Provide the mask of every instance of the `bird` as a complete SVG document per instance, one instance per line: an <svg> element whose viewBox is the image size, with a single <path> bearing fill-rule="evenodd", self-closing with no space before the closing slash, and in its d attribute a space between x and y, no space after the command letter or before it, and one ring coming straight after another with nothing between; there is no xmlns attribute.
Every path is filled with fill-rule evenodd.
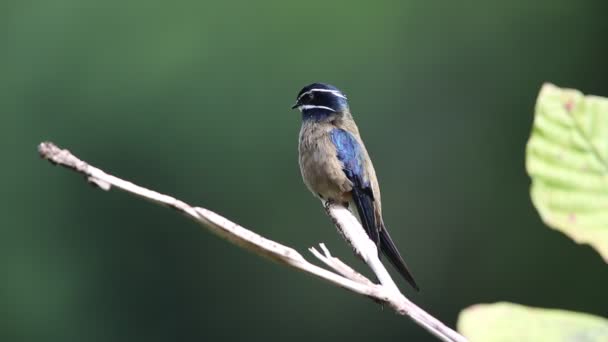
<svg viewBox="0 0 608 342"><path fill-rule="evenodd" d="M368 236L388 259L407 282L418 292L419 287L393 241L384 223L382 215L380 189L374 168L351 112L345 94L334 86L323 83L312 83L301 89L292 108L300 110L302 117L302 124L300 129L298 150L300 170L304 183L311 192L326 203L338 203L347 207L353 202L359 214L360 221Z"/></svg>

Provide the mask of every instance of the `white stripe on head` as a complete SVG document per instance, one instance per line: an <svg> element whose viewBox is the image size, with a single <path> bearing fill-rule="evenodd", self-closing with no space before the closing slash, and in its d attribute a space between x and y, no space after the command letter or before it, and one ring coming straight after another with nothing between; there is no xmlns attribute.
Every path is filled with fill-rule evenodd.
<svg viewBox="0 0 608 342"><path fill-rule="evenodd" d="M308 109L323 109L335 112L335 110L331 108L326 106L314 105L301 105L297 107L300 112L301 112Z"/></svg>
<svg viewBox="0 0 608 342"><path fill-rule="evenodd" d="M339 91L337 90L326 89L320 88L314 88L302 94L298 97L298 101L304 96L313 92L326 92L331 93L336 96L345 99L347 99L346 96Z"/></svg>

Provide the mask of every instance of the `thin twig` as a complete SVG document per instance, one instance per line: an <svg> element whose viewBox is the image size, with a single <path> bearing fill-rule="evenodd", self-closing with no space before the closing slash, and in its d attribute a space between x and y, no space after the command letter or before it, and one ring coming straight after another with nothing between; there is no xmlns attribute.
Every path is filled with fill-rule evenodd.
<svg viewBox="0 0 608 342"><path fill-rule="evenodd" d="M332 284L383 303L391 307L399 314L408 316L415 322L443 341L466 342L465 338L439 321L411 302L400 292L392 279L378 258L376 247L366 235L358 221L347 208L334 204L326 204L326 211L338 229L364 261L370 266L382 285L375 284L330 254L329 250L321 243L322 254L313 248L309 249L315 256L338 273L332 272L308 262L300 253L289 247L265 238L207 209L192 206L175 198L139 186L111 175L79 159L65 149L61 149L50 142L43 142L37 147L41 157L51 162L71 169L86 176L88 181L107 191L114 187L158 204L173 208L223 238L254 253L320 278Z"/></svg>
<svg viewBox="0 0 608 342"><path fill-rule="evenodd" d="M309 250L314 256L325 264L330 267L343 276L357 282L362 283L368 285L374 285L374 283L367 278L350 267L337 258L332 256L330 252L327 248L324 243L320 243L319 246L322 250L323 254L322 254L313 247L309 248Z"/></svg>

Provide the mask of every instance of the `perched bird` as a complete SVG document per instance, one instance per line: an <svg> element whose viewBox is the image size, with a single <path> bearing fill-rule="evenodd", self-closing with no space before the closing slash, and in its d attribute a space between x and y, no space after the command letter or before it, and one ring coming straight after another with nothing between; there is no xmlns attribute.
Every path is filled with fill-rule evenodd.
<svg viewBox="0 0 608 342"><path fill-rule="evenodd" d="M313 83L303 88L299 93L295 104L292 109L296 108L302 113L302 124L299 137L299 163L304 182L310 191L324 201L347 205L351 202L355 204L362 224L368 236L387 257L409 284L417 290L419 289L404 261L391 238L382 219L380 191L374 168L362 140L349 108L346 96L336 87L321 83Z"/></svg>

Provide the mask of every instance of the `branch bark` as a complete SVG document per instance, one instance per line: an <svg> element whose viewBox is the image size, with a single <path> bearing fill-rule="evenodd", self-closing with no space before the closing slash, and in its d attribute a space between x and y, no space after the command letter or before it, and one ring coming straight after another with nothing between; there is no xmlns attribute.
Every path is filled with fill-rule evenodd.
<svg viewBox="0 0 608 342"><path fill-rule="evenodd" d="M54 164L66 167L84 175L89 182L106 191L113 187L153 202L176 210L223 238L256 254L322 279L332 284L388 305L401 315L408 316L416 323L443 341L454 342L466 342L465 338L408 300L400 291L379 259L376 247L366 234L358 221L347 208L336 204L326 204L325 209L339 231L350 244L358 255L369 265L381 284L376 284L331 255L323 243L319 245L322 253L313 248L309 248L314 256L336 272L333 272L308 262L303 256L294 249L263 237L207 209L192 206L176 198L147 189L109 174L79 159L67 150L58 147L50 142L43 142L38 147L40 156Z"/></svg>

